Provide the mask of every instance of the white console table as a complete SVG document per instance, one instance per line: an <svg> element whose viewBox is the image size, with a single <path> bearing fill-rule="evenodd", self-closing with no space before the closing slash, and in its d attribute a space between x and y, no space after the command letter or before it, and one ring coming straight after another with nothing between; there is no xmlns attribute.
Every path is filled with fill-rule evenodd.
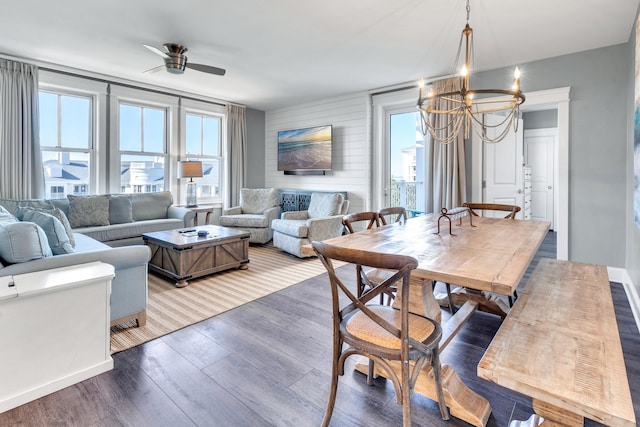
<svg viewBox="0 0 640 427"><path fill-rule="evenodd" d="M0 352L0 413L8 410L114 368L110 352L110 303L111 281L114 276L114 266L99 262L0 278L0 338L2 345Z"/></svg>

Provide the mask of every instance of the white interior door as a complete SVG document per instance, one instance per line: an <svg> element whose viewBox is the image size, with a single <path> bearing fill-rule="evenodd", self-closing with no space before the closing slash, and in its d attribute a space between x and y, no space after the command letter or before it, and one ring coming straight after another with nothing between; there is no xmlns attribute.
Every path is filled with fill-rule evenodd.
<svg viewBox="0 0 640 427"><path fill-rule="evenodd" d="M547 221L551 222L551 229L554 229L554 194L555 190L554 177L555 160L554 156L557 137L557 128L550 128L546 129L538 129L526 130L524 133L524 163L532 167L531 213L531 218L534 220Z"/></svg>
<svg viewBox="0 0 640 427"><path fill-rule="evenodd" d="M497 143L483 143L484 151L483 202L516 205L522 208L523 204L523 142L522 121L520 118L517 132L509 132L503 140ZM503 121L503 117L485 113L485 122L490 126L496 125ZM489 136L496 135L502 130L487 128ZM485 214L489 216L501 217L500 212ZM517 219L522 219L522 211L517 214Z"/></svg>

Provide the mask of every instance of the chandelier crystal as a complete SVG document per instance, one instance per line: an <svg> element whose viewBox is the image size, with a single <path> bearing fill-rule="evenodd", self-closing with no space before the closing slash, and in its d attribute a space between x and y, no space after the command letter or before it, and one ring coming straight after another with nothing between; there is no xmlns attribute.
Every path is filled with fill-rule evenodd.
<svg viewBox="0 0 640 427"><path fill-rule="evenodd" d="M519 86L520 74L519 67L515 67L513 87L509 90L501 89L471 89L469 83L469 76L472 69L473 55L473 30L469 24L470 9L469 0L467 0L466 8L467 16L467 22L462 32L452 74L459 70L459 88L435 93L432 89L423 97L423 80L419 85L419 95L417 106L421 113L422 131L425 136L429 133L434 140L443 144L447 144L457 139L464 124L465 138L469 138L471 134L471 128L484 142L493 143L501 141L509 132L512 127L517 132L519 113L519 107L526 99ZM484 113L499 113L505 118L496 124L486 124L484 118ZM465 45L463 66L459 68L462 50L463 40ZM489 129L496 129L497 133Z"/></svg>

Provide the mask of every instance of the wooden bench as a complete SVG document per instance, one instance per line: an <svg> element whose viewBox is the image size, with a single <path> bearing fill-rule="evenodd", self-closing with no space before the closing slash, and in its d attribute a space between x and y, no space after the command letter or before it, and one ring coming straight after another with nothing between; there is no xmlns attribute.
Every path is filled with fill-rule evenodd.
<svg viewBox="0 0 640 427"><path fill-rule="evenodd" d="M534 411L552 425L582 426L585 417L610 426L636 426L635 417L606 268L602 266L547 259L542 259L485 353L477 368L479 377L532 397Z"/></svg>

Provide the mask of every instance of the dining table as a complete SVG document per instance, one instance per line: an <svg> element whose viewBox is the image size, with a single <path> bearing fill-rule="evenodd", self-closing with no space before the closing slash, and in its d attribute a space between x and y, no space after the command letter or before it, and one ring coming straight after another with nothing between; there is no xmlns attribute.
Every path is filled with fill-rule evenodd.
<svg viewBox="0 0 640 427"><path fill-rule="evenodd" d="M418 267L412 272L410 284L410 310L441 322L444 335L439 345L442 352L481 304L477 299L467 301L453 316L443 322L440 306L433 294L434 281L460 286L483 295L513 295L548 231L551 223L540 221L478 217L463 212L453 217L443 217L440 213L426 214L400 222L364 230L323 241L334 246L391 254L412 255L418 262ZM487 400L467 387L451 367L443 364L441 374L446 401L452 415L476 426L485 427L492 408ZM424 367L413 390L437 401L433 379L430 375L430 366ZM357 369L367 373L367 363L359 363Z"/></svg>

